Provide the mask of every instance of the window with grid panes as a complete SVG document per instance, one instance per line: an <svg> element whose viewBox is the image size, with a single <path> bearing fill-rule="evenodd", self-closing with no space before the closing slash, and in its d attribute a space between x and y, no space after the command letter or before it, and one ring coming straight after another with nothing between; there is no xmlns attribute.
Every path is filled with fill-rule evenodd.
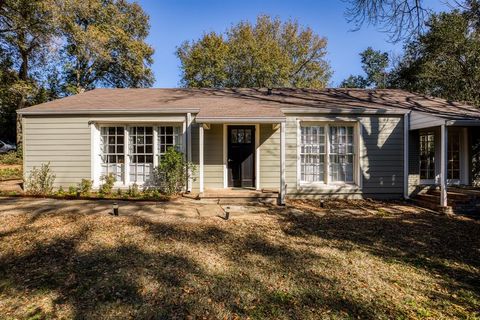
<svg viewBox="0 0 480 320"><path fill-rule="evenodd" d="M434 132L421 132L420 135L420 178L427 180L433 180L435 177L435 145Z"/></svg>
<svg viewBox="0 0 480 320"><path fill-rule="evenodd" d="M124 136L124 126L113 126L111 127L101 127L101 172L102 176L113 174L116 178L116 180L120 182L124 180L125 164L125 156L124 149L125 145Z"/></svg>
<svg viewBox="0 0 480 320"><path fill-rule="evenodd" d="M329 127L329 143L330 147L329 158L329 178L331 182L353 182L354 166L354 153L353 130L353 126L341 126L333 125Z"/></svg>
<svg viewBox="0 0 480 320"><path fill-rule="evenodd" d="M182 145L183 147L183 135L181 130L182 128L178 126L160 126L157 133L158 135L158 151L159 161L169 148L173 147L178 151L183 152Z"/></svg>
<svg viewBox="0 0 480 320"><path fill-rule="evenodd" d="M143 183L152 178L153 172L153 158L154 154L153 147L153 127L143 126L138 126L134 127L129 127L129 145L130 167L129 165L130 182Z"/></svg>
<svg viewBox="0 0 480 320"><path fill-rule="evenodd" d="M301 181L308 182L324 182L324 171L325 149L325 128L320 126L306 126L301 128L301 149L300 151Z"/></svg>
<svg viewBox="0 0 480 320"><path fill-rule="evenodd" d="M452 180L456 180L460 179L460 136L459 132L449 132L448 143L448 167L447 178Z"/></svg>

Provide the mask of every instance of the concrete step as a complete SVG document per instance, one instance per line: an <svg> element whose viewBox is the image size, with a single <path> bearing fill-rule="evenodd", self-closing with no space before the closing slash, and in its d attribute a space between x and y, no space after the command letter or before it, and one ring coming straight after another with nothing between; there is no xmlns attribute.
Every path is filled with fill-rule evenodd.
<svg viewBox="0 0 480 320"><path fill-rule="evenodd" d="M474 197L468 194L457 192L452 191L448 191L447 194L447 199L451 199L457 201L463 201L467 202L472 200L473 198ZM428 190L426 193L426 194L440 197L441 191L437 189L432 189L434 190Z"/></svg>

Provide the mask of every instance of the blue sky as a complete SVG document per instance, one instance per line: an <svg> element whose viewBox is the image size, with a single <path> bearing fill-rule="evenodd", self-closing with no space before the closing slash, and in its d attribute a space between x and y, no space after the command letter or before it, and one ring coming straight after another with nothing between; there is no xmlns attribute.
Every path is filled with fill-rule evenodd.
<svg viewBox="0 0 480 320"><path fill-rule="evenodd" d="M364 27L359 31L352 31L353 25L348 24L344 15L346 4L341 0L288 0L238 0L234 1L222 0L204 0L200 1L186 0L140 0L139 2L150 17L151 28L150 35L147 41L155 48L154 63L153 68L156 79L155 87L178 87L180 79L179 61L175 55L176 47L186 40L197 40L203 33L212 31L223 32L232 25L242 20L254 21L259 14L266 14L286 20L290 18L298 20L300 24L311 27L316 33L327 38L328 42L327 50L328 54L327 59L330 63L333 70L333 75L330 86L336 86L345 78L352 74L362 74L359 53L369 46L394 54L402 54L402 44L392 44L387 41L388 36L372 27ZM443 8L442 1L429 0L425 1L436 10Z"/></svg>

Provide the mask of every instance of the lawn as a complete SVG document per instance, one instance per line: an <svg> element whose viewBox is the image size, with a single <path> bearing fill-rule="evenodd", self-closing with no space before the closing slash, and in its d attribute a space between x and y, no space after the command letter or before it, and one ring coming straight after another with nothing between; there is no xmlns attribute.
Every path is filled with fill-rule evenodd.
<svg viewBox="0 0 480 320"><path fill-rule="evenodd" d="M93 202L79 207L68 206L68 201L61 202L58 210L39 204L16 206L13 199L0 199L0 313L3 318L100 318L104 319L143 318L288 319L342 319L346 318L377 319L443 319L452 318L479 319L480 304L480 222L466 218L441 216L400 204L363 201L349 202L327 202L323 210L314 202L291 202L286 208L264 207L265 212L236 216L226 222L218 216L182 218L165 214L160 204L142 207L144 215L123 208L119 217L110 216Z"/></svg>

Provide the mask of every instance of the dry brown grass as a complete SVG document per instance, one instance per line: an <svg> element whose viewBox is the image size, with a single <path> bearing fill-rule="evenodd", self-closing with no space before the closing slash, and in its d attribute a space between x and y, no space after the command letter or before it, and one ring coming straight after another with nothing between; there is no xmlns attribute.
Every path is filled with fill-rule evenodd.
<svg viewBox="0 0 480 320"><path fill-rule="evenodd" d="M4 212L0 214L0 313L3 318L217 318L326 319L353 318L371 319L412 318L446 319L451 318L478 319L480 307L480 222L464 218L451 218L431 214L403 205L378 202L327 202L325 210L319 210L316 202L296 201L286 208L269 208L268 212L226 221L217 217L190 219L183 219L162 215L155 218L129 215L116 217L96 212L85 214L66 209L61 212L52 212L47 209L27 207L14 213Z"/></svg>

